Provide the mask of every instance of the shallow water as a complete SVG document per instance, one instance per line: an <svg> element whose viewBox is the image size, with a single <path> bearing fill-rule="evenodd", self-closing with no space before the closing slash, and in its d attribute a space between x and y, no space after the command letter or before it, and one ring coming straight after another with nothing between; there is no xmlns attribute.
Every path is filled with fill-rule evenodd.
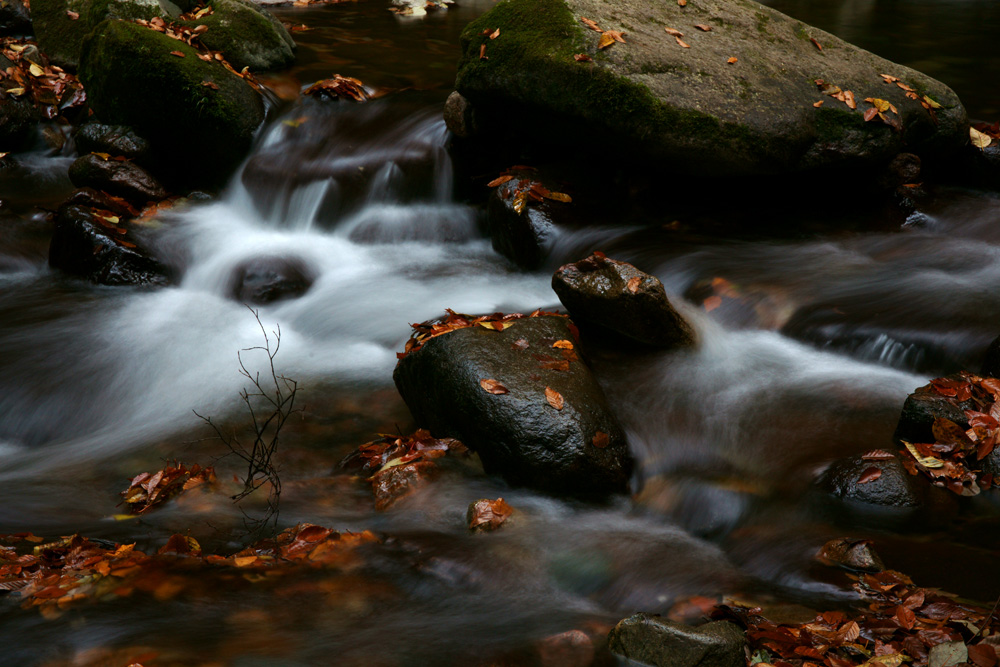
<svg viewBox="0 0 1000 667"><path fill-rule="evenodd" d="M241 513L222 492L126 521L113 519L128 479L172 459L217 465L224 481L240 471L193 411L235 428L244 425L237 351L264 343L254 314L231 298L233 274L241 262L261 256L295 258L316 280L305 296L258 309L272 342L280 326L279 372L299 381L304 412L281 440L282 527L308 521L342 530L375 530L386 542L366 553L364 567L350 573L306 572L280 584L237 585L210 578L166 601L144 596L82 605L53 620L0 597L1 664L64 664L145 646L160 656L150 664L306 665L326 663L404 665L528 659L540 638L577 628L598 636L618 619L637 610L664 611L685 595L736 595L822 607L847 599L847 581L816 566L811 557L824 540L845 535L874 537L890 566L908 572L923 586L941 586L985 602L1000 594L995 500L981 498L932 525L915 518L832 510L810 487L815 475L836 457L888 445L905 395L934 375L977 366L985 347L1000 331L1000 207L995 193L949 189L902 227L884 219L867 232L835 231L824 211L801 211L801 233L713 235L687 219L608 226L600 220L555 240L548 268L524 273L493 252L480 230L477 208L457 200L440 109L454 75L458 31L492 3L479 2L414 20L400 20L375 3L278 10L282 19L309 24L298 66L271 83L296 86L338 72L391 91L367 106L291 102L263 133L255 153L217 201L163 214L157 247L182 276L173 288L100 288L61 276L46 266L46 222L32 207L59 200L67 161L34 155L20 160L37 191L0 183L0 193L18 192L0 235L0 533L30 530L45 537L78 533L155 550L175 531L193 535L208 549L235 551L245 536ZM557 305L549 270L599 248L657 275L699 333L698 350L640 356L595 351L593 361L639 461L636 503L623 497L598 507L508 487L470 462L450 464L436 483L387 512L375 512L368 486L341 473L336 462L375 433L407 432L414 428L390 378L411 323L439 316L446 307L461 312L522 311ZM469 501L502 496L522 513L517 524L494 535L468 536L464 517ZM260 350L241 356L252 372L267 369ZM985 23L965 42L991 44ZM942 50L939 76L958 75ZM968 566L942 571L945 555ZM978 3L951 6L974 17ZM847 25L868 25L862 8ZM721 296L718 308L705 308L708 295ZM260 512L260 499L249 499L245 511Z"/></svg>

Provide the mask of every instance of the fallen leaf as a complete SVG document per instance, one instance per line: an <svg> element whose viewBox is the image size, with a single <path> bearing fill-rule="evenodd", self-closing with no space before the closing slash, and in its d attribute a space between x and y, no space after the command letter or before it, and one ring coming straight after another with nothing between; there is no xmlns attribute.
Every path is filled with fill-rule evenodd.
<svg viewBox="0 0 1000 667"><path fill-rule="evenodd" d="M677 0L677 4L681 7L683 7L687 5L687 0Z"/></svg>
<svg viewBox="0 0 1000 667"><path fill-rule="evenodd" d="M970 127L969 131L971 143L976 147L980 149L984 149L992 144L992 137L979 131L974 128Z"/></svg>
<svg viewBox="0 0 1000 667"><path fill-rule="evenodd" d="M710 312L715 309L722 305L722 298L716 295L714 295L705 299L702 304L706 311L706 312Z"/></svg>
<svg viewBox="0 0 1000 667"><path fill-rule="evenodd" d="M877 108L871 108L866 110L863 116L864 121L871 121L878 113Z"/></svg>
<svg viewBox="0 0 1000 667"><path fill-rule="evenodd" d="M598 431L592 439L592 443L594 447L602 449L606 447L609 443L609 434L599 431Z"/></svg>
<svg viewBox="0 0 1000 667"><path fill-rule="evenodd" d="M203 81L202 80L201 85L209 88L215 90L219 90L219 86L215 83L210 81Z"/></svg>
<svg viewBox="0 0 1000 667"><path fill-rule="evenodd" d="M171 51L170 54L181 58L186 57L184 53L180 51Z"/></svg>
<svg viewBox="0 0 1000 667"><path fill-rule="evenodd" d="M553 348L570 350L574 349L574 345L571 341L564 339L559 340L552 344Z"/></svg>
<svg viewBox="0 0 1000 667"><path fill-rule="evenodd" d="M675 39L679 45L685 48L690 48L690 46L686 43L679 37L675 37Z"/></svg>
<svg viewBox="0 0 1000 667"><path fill-rule="evenodd" d="M824 103L824 100L821 100L814 103L813 102L813 106L817 108L821 107Z"/></svg>
<svg viewBox="0 0 1000 667"><path fill-rule="evenodd" d="M879 76L883 78L886 83L894 83L900 80L896 77L890 75L884 74L880 74Z"/></svg>
<svg viewBox="0 0 1000 667"><path fill-rule="evenodd" d="M591 62L594 60L588 55L583 53L579 53L574 55L574 60L578 62Z"/></svg>
<svg viewBox="0 0 1000 667"><path fill-rule="evenodd" d="M676 37L683 37L683 33L678 30L668 27L664 27L665 32L670 35Z"/></svg>
<svg viewBox="0 0 1000 667"><path fill-rule="evenodd" d="M704 24L695 24L694 27L700 30L707 32L712 30L712 27Z"/></svg>
<svg viewBox="0 0 1000 667"><path fill-rule="evenodd" d="M603 30L599 27L597 23L592 20L587 18L581 17L581 21L591 29L598 32L603 32Z"/></svg>
<svg viewBox="0 0 1000 667"><path fill-rule="evenodd" d="M880 113L884 113L890 109L891 105L888 101L878 98L865 98L865 101L871 103L876 110Z"/></svg>
<svg viewBox="0 0 1000 667"><path fill-rule="evenodd" d="M515 341L511 346L517 349L524 350L531 346L528 341L524 338L520 338Z"/></svg>
<svg viewBox="0 0 1000 667"><path fill-rule="evenodd" d="M491 394L497 395L508 394L508 389L495 379L483 379L479 382L482 389Z"/></svg>
<svg viewBox="0 0 1000 667"><path fill-rule="evenodd" d="M898 81L896 82L895 82L897 86L905 91L910 92L915 92L915 90L909 86L904 83Z"/></svg>
<svg viewBox="0 0 1000 667"><path fill-rule="evenodd" d="M862 472L857 482L859 484L864 484L872 482L880 478L882 472L878 467L871 466Z"/></svg>
<svg viewBox="0 0 1000 667"><path fill-rule="evenodd" d="M71 20L78 20L79 18L79 13L78 13L74 11L68 10L67 9L66 14Z"/></svg>
<svg viewBox="0 0 1000 667"><path fill-rule="evenodd" d="M498 28L488 36L490 40L494 40L500 36L500 28Z"/></svg>
<svg viewBox="0 0 1000 667"><path fill-rule="evenodd" d="M620 31L608 30L601 34L604 35L609 35L613 39L618 42L622 43L626 43L623 37L626 33Z"/></svg>
<svg viewBox="0 0 1000 667"><path fill-rule="evenodd" d="M629 279L626 287L630 293L636 294L642 281L641 277L636 276Z"/></svg>
<svg viewBox="0 0 1000 667"><path fill-rule="evenodd" d="M814 38L810 38L810 40L815 47L822 52L823 48L819 42Z"/></svg>
<svg viewBox="0 0 1000 667"><path fill-rule="evenodd" d="M485 499L477 500L470 508L467 516L470 530L497 530L513 513L513 509L502 497L492 501Z"/></svg>
<svg viewBox="0 0 1000 667"><path fill-rule="evenodd" d="M564 406L564 399L560 393L546 386L545 393L546 399L550 406L557 410L562 410Z"/></svg>
<svg viewBox="0 0 1000 667"><path fill-rule="evenodd" d="M572 202L572 198L568 195L564 193L547 191L542 195L548 199L568 203Z"/></svg>
<svg viewBox="0 0 1000 667"><path fill-rule="evenodd" d="M944 467L944 461L935 457L923 456L914 446L914 445L904 440L900 441L903 443L907 450L920 465L929 469L935 469Z"/></svg>
<svg viewBox="0 0 1000 667"><path fill-rule="evenodd" d="M847 106L853 110L857 109L857 106L854 95L852 91L846 90L848 91L844 91L844 97L843 101L847 104Z"/></svg>
<svg viewBox="0 0 1000 667"><path fill-rule="evenodd" d="M734 64L738 62L738 58L736 57L730 57L727 61L728 64Z"/></svg>
<svg viewBox="0 0 1000 667"><path fill-rule="evenodd" d="M526 190L518 193L515 197L512 205L516 213L520 215L523 211L527 205L528 191Z"/></svg>
<svg viewBox="0 0 1000 667"><path fill-rule="evenodd" d="M489 58L485 55L486 45L485 43L481 45L479 57L481 61Z"/></svg>
<svg viewBox="0 0 1000 667"><path fill-rule="evenodd" d="M942 105L925 95L922 98L924 102L926 102L929 107L933 109L938 109L942 108Z"/></svg>
<svg viewBox="0 0 1000 667"><path fill-rule="evenodd" d="M35 77L39 77L43 76L45 72L41 67L36 64L32 63L29 68L29 72Z"/></svg>
<svg viewBox="0 0 1000 667"><path fill-rule="evenodd" d="M508 174L499 177L491 181L487 185L487 187L495 187L510 181L516 178L512 175Z"/></svg>

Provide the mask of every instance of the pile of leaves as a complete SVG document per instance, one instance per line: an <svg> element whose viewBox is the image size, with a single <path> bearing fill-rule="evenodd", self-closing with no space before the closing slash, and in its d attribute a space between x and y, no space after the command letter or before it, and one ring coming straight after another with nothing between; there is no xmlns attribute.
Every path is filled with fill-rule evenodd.
<svg viewBox="0 0 1000 667"><path fill-rule="evenodd" d="M911 475L924 474L936 485L944 487L960 495L971 496L994 485L993 474L983 472L983 461L994 451L1000 438L1000 379L980 377L967 372L962 372L955 376L934 379L927 385L916 390L915 394L931 394L945 398L964 413L969 425L967 429L946 418L936 418L932 426L934 443L912 443L903 440L902 462Z"/></svg>
<svg viewBox="0 0 1000 667"><path fill-rule="evenodd" d="M217 480L213 467L202 468L197 463L189 468L176 462L174 466L167 467L155 473L144 472L133 478L128 488L121 493L130 513L136 515L145 513L159 506L180 493L206 484L215 484Z"/></svg>
<svg viewBox="0 0 1000 667"><path fill-rule="evenodd" d="M158 600L170 599L187 590L202 592L204 585L202 579L207 573L220 577L224 585L256 583L262 580L261 574L277 575L296 571L303 567L351 571L363 562L356 553L358 547L380 541L372 532L342 533L311 524L300 524L282 532L274 538L259 542L231 556L203 555L198 541L182 535L174 535L155 553L148 554L135 549L133 544L124 545L92 540L76 535L45 543L42 538L26 533L0 536L0 590L18 594L24 608L37 608L47 617L59 616L61 611L78 602L130 596L136 591L151 594Z"/></svg>
<svg viewBox="0 0 1000 667"><path fill-rule="evenodd" d="M335 73L331 78L325 79L317 82L308 87L303 93L305 95L330 99L350 99L357 102L368 101L372 96L364 87L363 82L355 78L342 76Z"/></svg>
<svg viewBox="0 0 1000 667"><path fill-rule="evenodd" d="M737 621L747 629L747 639L752 655L749 665L781 667L897 667L904 662L919 667L926 665L932 648L946 642L961 642L967 645L969 664L979 667L996 667L998 661L995 646L1000 625L994 612L956 599L936 590L916 587L906 575L889 570L856 576L854 587L869 602L867 610L855 615L835 610L818 614L812 622L800 624L776 624L763 617L760 609L730 605L718 605L713 613L714 618Z"/></svg>
<svg viewBox="0 0 1000 667"><path fill-rule="evenodd" d="M82 85L76 77L57 66L43 65L33 62L22 56L28 45L35 46L34 41L9 37L0 39L0 47L4 56L13 63L12 67L0 71L0 82L5 96L28 99L46 119L52 120L81 109L86 105L86 95Z"/></svg>
<svg viewBox="0 0 1000 667"><path fill-rule="evenodd" d="M407 436L380 435L379 439L364 444L345 458L339 465L343 468L357 470L368 477L375 497L375 508L380 511L385 510L431 481L439 472L434 461L449 454L466 455L469 450L459 441L452 438L434 438L428 430L420 429Z"/></svg>
<svg viewBox="0 0 1000 667"><path fill-rule="evenodd" d="M511 314L495 313L488 315L474 316L458 313L450 309L446 309L447 317L410 325L414 331L411 338L407 340L404 351L396 354L398 359L403 359L409 354L418 350L429 340L436 337L456 330L478 326L493 331L502 331L511 326L515 321L520 319L543 316L554 316L567 317L559 313L545 311L538 309L527 315L516 313ZM575 325L570 324L571 331L576 335Z"/></svg>
<svg viewBox="0 0 1000 667"><path fill-rule="evenodd" d="M536 180L517 176L520 172L535 171L535 168L517 165L507 169L498 177L488 183L486 187L497 187L515 181L514 185L501 189L500 196L505 200L513 197L513 208L518 215L522 214L529 203L539 203L546 199L566 203L572 202L572 198L568 194L552 191Z"/></svg>

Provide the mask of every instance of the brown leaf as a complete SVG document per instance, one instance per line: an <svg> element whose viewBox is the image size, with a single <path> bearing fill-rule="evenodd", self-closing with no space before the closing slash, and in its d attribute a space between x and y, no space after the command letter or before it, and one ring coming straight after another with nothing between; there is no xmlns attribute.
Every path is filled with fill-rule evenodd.
<svg viewBox="0 0 1000 667"><path fill-rule="evenodd" d="M499 177L491 181L487 185L487 187L495 187L510 181L516 177L512 175L508 174Z"/></svg>
<svg viewBox="0 0 1000 667"><path fill-rule="evenodd" d="M79 19L79 13L78 13L74 11L68 10L67 9L66 14L70 19L75 21Z"/></svg>
<svg viewBox="0 0 1000 667"><path fill-rule="evenodd" d="M480 51L479 59L482 60L488 59L488 56L485 55L486 45L484 42L481 46Z"/></svg>
<svg viewBox="0 0 1000 667"><path fill-rule="evenodd" d="M738 62L738 58L736 57L730 57L727 61L728 64L734 64Z"/></svg>
<svg viewBox="0 0 1000 667"><path fill-rule="evenodd" d="M634 294L638 292L640 285L642 281L642 278L638 276L635 276L628 280L627 287L628 291Z"/></svg>
<svg viewBox="0 0 1000 667"><path fill-rule="evenodd" d="M878 467L871 466L862 472L857 482L859 484L864 484L872 482L880 478L882 472Z"/></svg>
<svg viewBox="0 0 1000 667"><path fill-rule="evenodd" d="M526 339L520 338L515 341L511 346L517 349L522 350L527 349L530 345Z"/></svg>
<svg viewBox="0 0 1000 667"><path fill-rule="evenodd" d="M562 410L564 406L564 399L560 393L546 386L545 393L546 399L550 406L557 410Z"/></svg>
<svg viewBox="0 0 1000 667"><path fill-rule="evenodd" d="M705 298L702 304L706 311L706 312L710 312L715 309L722 305L722 298L716 295Z"/></svg>
<svg viewBox="0 0 1000 667"><path fill-rule="evenodd" d="M847 104L847 106L853 110L857 109L857 106L854 95L852 91L846 90L848 91L844 91L844 97L843 101Z"/></svg>
<svg viewBox="0 0 1000 667"><path fill-rule="evenodd" d="M480 384L483 390L491 394L497 395L508 394L508 389L498 381L494 379L481 379Z"/></svg>
<svg viewBox="0 0 1000 667"><path fill-rule="evenodd" d="M594 447L602 449L608 446L609 442L609 435L599 430L592 439L592 443Z"/></svg>
<svg viewBox="0 0 1000 667"><path fill-rule="evenodd" d="M810 40L817 49L821 51L823 50L823 48L818 41L814 38L810 38Z"/></svg>
<svg viewBox="0 0 1000 667"><path fill-rule="evenodd" d="M702 31L707 32L712 30L712 27L704 24L695 24L694 27Z"/></svg>
<svg viewBox="0 0 1000 667"><path fill-rule="evenodd" d="M821 100L814 103L813 102L813 106L817 108L821 107L824 103L824 100Z"/></svg>
<svg viewBox="0 0 1000 667"><path fill-rule="evenodd" d="M201 85L209 88L215 90L219 90L219 86L213 82L209 81L203 81L202 80Z"/></svg>
<svg viewBox="0 0 1000 667"><path fill-rule="evenodd" d="M897 605L895 610L894 617L901 627L907 630L912 630L916 622L916 615L912 610L902 605Z"/></svg>
<svg viewBox="0 0 1000 667"><path fill-rule="evenodd" d="M874 450L871 450L861 455L861 459L866 461L887 460L895 458L895 455L890 451L882 449L878 449Z"/></svg>
<svg viewBox="0 0 1000 667"><path fill-rule="evenodd" d="M681 31L668 27L664 27L665 32L670 35L676 37L683 37L683 33Z"/></svg>
<svg viewBox="0 0 1000 667"><path fill-rule="evenodd" d="M880 74L879 76L883 78L886 83L894 83L898 81L899 79L890 75L884 74Z"/></svg>
<svg viewBox="0 0 1000 667"><path fill-rule="evenodd" d="M500 28L497 28L496 30L489 35L489 40L493 40L499 37L500 35Z"/></svg>
<svg viewBox="0 0 1000 667"><path fill-rule="evenodd" d="M898 82L895 82L898 87L905 91L910 92L916 92L913 88L901 82L897 81Z"/></svg>
<svg viewBox="0 0 1000 667"><path fill-rule="evenodd" d="M571 341L564 339L554 342L552 345L553 348L570 350L574 349L574 345Z"/></svg>
<svg viewBox="0 0 1000 667"><path fill-rule="evenodd" d="M170 54L182 58L186 56L183 52L174 50L176 51L171 51Z"/></svg>
<svg viewBox="0 0 1000 667"><path fill-rule="evenodd" d="M683 41L680 37L675 37L675 39L679 45L683 47L684 48L690 48L690 45L689 45Z"/></svg>
<svg viewBox="0 0 1000 667"><path fill-rule="evenodd" d="M869 108L871 109L866 110L863 116L863 120L867 122L873 120L878 113L877 109L873 108Z"/></svg>
<svg viewBox="0 0 1000 667"><path fill-rule="evenodd" d="M574 60L578 62L591 62L594 60L588 55L583 53L579 53L574 55Z"/></svg>
<svg viewBox="0 0 1000 667"><path fill-rule="evenodd" d="M513 509L502 497L492 501L484 499L476 500L468 510L469 530L497 530L513 513Z"/></svg>
<svg viewBox="0 0 1000 667"><path fill-rule="evenodd" d="M565 360L554 360L550 361L543 361L539 363L539 367L546 370L552 370L565 372L569 372L569 361Z"/></svg>
<svg viewBox="0 0 1000 667"><path fill-rule="evenodd" d="M589 18L581 17L581 21L591 29L598 32L603 32L603 30L599 27L597 23L590 19Z"/></svg>

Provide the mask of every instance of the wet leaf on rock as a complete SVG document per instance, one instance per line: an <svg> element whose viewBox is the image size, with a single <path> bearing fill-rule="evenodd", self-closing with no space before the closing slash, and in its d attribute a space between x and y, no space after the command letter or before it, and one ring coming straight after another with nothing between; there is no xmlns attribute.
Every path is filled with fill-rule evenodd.
<svg viewBox="0 0 1000 667"><path fill-rule="evenodd" d="M603 32L599 40L598 45L598 49L605 49L611 46L615 43L614 37L607 32Z"/></svg>
<svg viewBox="0 0 1000 667"><path fill-rule="evenodd" d="M606 432L598 431L593 438L592 441L593 446L597 448L602 449L608 446L609 442L609 436Z"/></svg>
<svg viewBox="0 0 1000 667"><path fill-rule="evenodd" d="M582 53L574 54L574 60L578 62L592 62L593 58L586 54Z"/></svg>
<svg viewBox="0 0 1000 667"><path fill-rule="evenodd" d="M442 320L432 320L417 324L410 324L413 331L412 337L407 341L404 352L397 353L397 359L404 359L407 355L420 349L425 342L438 336L460 329L487 325L497 331L507 331L518 319L546 316L568 317L564 314L551 312L538 309L526 316L520 313L495 313L488 315L473 316L455 312L450 309L446 309L447 317Z"/></svg>
<svg viewBox="0 0 1000 667"><path fill-rule="evenodd" d="M858 484L866 484L874 481L880 478L883 472L878 467L872 466L867 468L862 472L857 481Z"/></svg>
<svg viewBox="0 0 1000 667"><path fill-rule="evenodd" d="M550 406L557 410L562 410L564 406L564 398L560 393L550 387L546 387L545 394L546 399Z"/></svg>
<svg viewBox="0 0 1000 667"><path fill-rule="evenodd" d="M604 31L600 28L598 24L589 18L581 17L581 21L588 27L594 31L603 33Z"/></svg>
<svg viewBox="0 0 1000 667"><path fill-rule="evenodd" d="M638 276L633 276L635 277L630 278L626 286L628 291L633 294L637 293L642 282L642 278Z"/></svg>
<svg viewBox="0 0 1000 667"><path fill-rule="evenodd" d="M513 509L502 497L495 500L481 499L474 502L470 507L467 514L469 529L475 531L492 531L501 527L513 513Z"/></svg>
<svg viewBox="0 0 1000 667"><path fill-rule="evenodd" d="M738 62L738 58L736 57L730 57L727 61L728 64L735 64Z"/></svg>
<svg viewBox="0 0 1000 667"><path fill-rule="evenodd" d="M203 468L196 463L189 468L182 464L177 463L155 473L143 472L132 479L129 487L121 494L131 514L143 514L159 506L182 492L206 484L213 484L217 481L213 467Z"/></svg>
<svg viewBox="0 0 1000 667"><path fill-rule="evenodd" d="M664 27L665 32L670 35L678 38L683 37L683 33L681 31L668 27Z"/></svg>
<svg viewBox="0 0 1000 667"><path fill-rule="evenodd" d="M690 45L685 42L679 37L675 37L675 39L680 46L684 48L690 48Z"/></svg>
<svg viewBox="0 0 1000 667"><path fill-rule="evenodd" d="M335 73L332 77L316 82L303 91L303 95L318 97L326 97L336 99L348 99L358 102L366 101L372 97L365 89L363 83L358 79L351 77L345 77Z"/></svg>
<svg viewBox="0 0 1000 667"><path fill-rule="evenodd" d="M970 139L973 146L980 149L985 149L993 143L993 138L972 127L969 128Z"/></svg>
<svg viewBox="0 0 1000 667"><path fill-rule="evenodd" d="M574 345L571 341L564 339L560 339L562 340L555 341L552 345L553 348L561 349L570 350L574 349Z"/></svg>
<svg viewBox="0 0 1000 667"><path fill-rule="evenodd" d="M187 56L184 53L180 51L175 50L170 52L170 54L179 57L183 58Z"/></svg>
<svg viewBox="0 0 1000 667"><path fill-rule="evenodd" d="M480 379L480 385L485 392L492 394L497 395L508 394L508 389L498 381L494 379Z"/></svg>
<svg viewBox="0 0 1000 667"><path fill-rule="evenodd" d="M712 30L712 27L704 24L695 24L694 27L702 31L707 32Z"/></svg>

